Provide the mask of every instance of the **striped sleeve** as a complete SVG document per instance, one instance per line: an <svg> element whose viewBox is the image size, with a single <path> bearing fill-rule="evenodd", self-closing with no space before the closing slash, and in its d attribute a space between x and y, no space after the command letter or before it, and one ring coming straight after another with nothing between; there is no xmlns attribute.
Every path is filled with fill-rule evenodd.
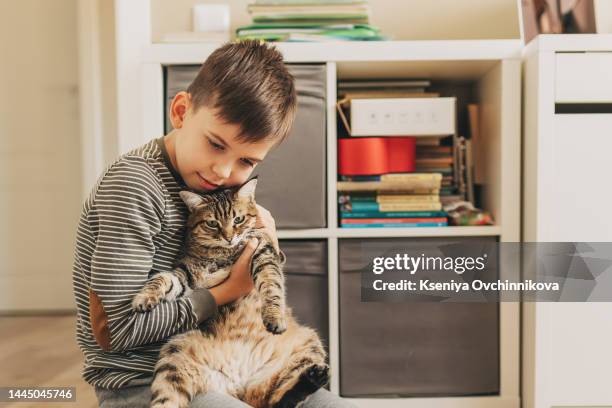
<svg viewBox="0 0 612 408"><path fill-rule="evenodd" d="M179 298L174 301L163 302L149 312L137 313L132 311L131 302L134 296L144 285L152 269L155 252L154 237L161 230L165 204L161 182L153 169L140 157L127 157L112 166L100 181L88 215L89 226L96 237L91 262L91 278L90 289L102 305L96 313L92 313L90 304L90 317L93 327L105 326L105 332L110 338L103 342L97 338L99 344L105 344L107 351L122 351L165 339L175 333L197 327L197 318L191 298Z"/></svg>

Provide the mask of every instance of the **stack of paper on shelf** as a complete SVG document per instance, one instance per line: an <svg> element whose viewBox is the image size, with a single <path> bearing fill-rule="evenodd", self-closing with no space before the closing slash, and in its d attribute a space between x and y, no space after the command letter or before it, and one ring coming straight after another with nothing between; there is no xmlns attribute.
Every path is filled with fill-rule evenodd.
<svg viewBox="0 0 612 408"><path fill-rule="evenodd" d="M338 183L340 218L340 226L344 228L393 227L434 227L447 225L446 213L442 211L439 194L442 178L441 174L432 173L428 174L420 173L397 173L374 176L341 176Z"/></svg>
<svg viewBox="0 0 612 408"><path fill-rule="evenodd" d="M269 41L345 41L384 40L377 28L369 25L370 8L365 0L261 0L257 0L248 6L248 11L252 17L254 24L237 28L237 39L258 39Z"/></svg>

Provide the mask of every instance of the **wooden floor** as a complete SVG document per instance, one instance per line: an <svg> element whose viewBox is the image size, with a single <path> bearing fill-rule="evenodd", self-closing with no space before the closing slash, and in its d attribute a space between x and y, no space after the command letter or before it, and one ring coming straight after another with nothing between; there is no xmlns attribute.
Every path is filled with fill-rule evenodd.
<svg viewBox="0 0 612 408"><path fill-rule="evenodd" d="M23 402L15 403L0 403L0 407L23 408L38 408L42 406L56 407L61 406L84 408L90 408L97 407L97 401L92 387L83 380L81 376L83 357L75 339L75 316L70 315L62 316L42 316L12 317L0 316L0 386L26 386L49 387L53 386L76 387L76 402L63 404L59 403L27 403Z"/></svg>

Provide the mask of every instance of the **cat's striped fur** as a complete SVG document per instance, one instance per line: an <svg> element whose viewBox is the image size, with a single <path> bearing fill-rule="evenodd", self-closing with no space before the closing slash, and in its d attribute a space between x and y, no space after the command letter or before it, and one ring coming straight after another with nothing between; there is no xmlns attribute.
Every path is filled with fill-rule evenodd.
<svg viewBox="0 0 612 408"><path fill-rule="evenodd" d="M293 407L328 382L328 368L324 349L316 332L312 329L297 324L285 302L284 278L282 271L284 256L272 243L266 234L254 228L257 212L254 197L256 180L251 180L237 190L225 190L201 196L190 192L180 192L190 211L183 254L173 272L161 273L151 278L133 300L134 310L143 311L154 307L163 299L170 300L188 293L195 288L216 286L228 277L231 266L239 256L247 240L252 237L259 238L259 244L252 258L252 273L255 289L247 296L231 304L220 307L218 316L200 329L174 336L161 350L152 387L152 407L187 407L194 395L212 390L225 393L240 399L253 407Z"/></svg>

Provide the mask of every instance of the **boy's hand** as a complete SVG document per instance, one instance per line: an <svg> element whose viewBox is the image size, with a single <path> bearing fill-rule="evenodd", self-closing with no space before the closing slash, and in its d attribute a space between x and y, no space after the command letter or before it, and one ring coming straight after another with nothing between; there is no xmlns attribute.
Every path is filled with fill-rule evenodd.
<svg viewBox="0 0 612 408"><path fill-rule="evenodd" d="M209 291L214 298L217 305L220 306L230 303L250 293L254 286L251 274L251 259L258 245L258 239L252 239L246 245L241 255L231 268L229 277L225 281L218 285L209 289Z"/></svg>
<svg viewBox="0 0 612 408"><path fill-rule="evenodd" d="M268 235L271 239L277 251L279 251L278 239L276 232L275 221L270 212L266 209L258 204L257 205L258 214L256 221L256 228L262 228Z"/></svg>

